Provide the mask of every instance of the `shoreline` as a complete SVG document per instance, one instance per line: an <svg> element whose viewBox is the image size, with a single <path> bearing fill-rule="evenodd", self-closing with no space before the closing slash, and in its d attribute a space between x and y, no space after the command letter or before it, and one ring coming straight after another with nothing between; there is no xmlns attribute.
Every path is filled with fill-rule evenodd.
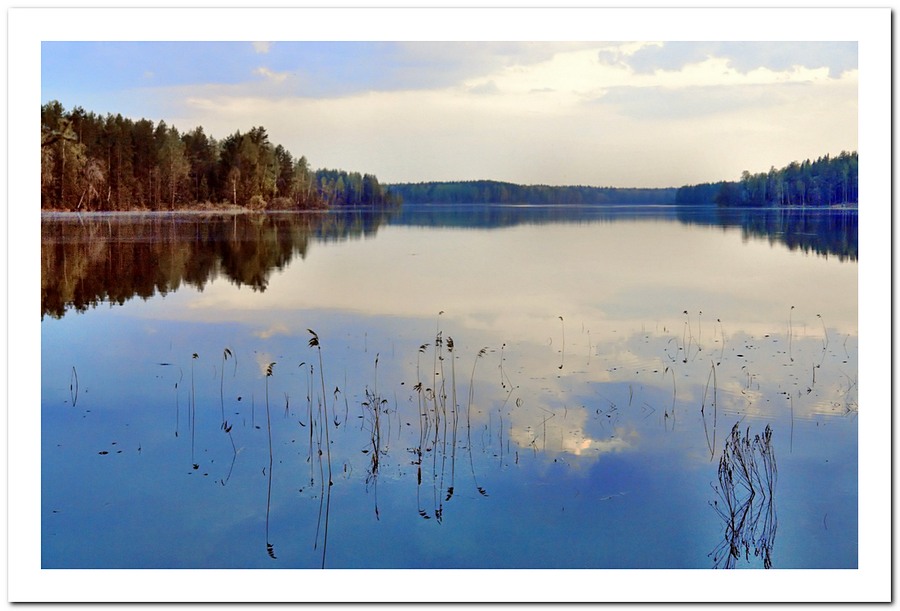
<svg viewBox="0 0 900 611"><path fill-rule="evenodd" d="M40 209L41 218L70 218L103 217L178 216L229 215L233 216L279 214L316 214L352 210L388 209L396 207L356 206L346 206L326 208L254 210L241 207L231 206L227 207L210 207L184 208L173 210L155 210L141 209L112 211L102 210L92 210L78 211L58 209ZM669 208L705 208L727 210L757 210L858 211L858 204L837 204L829 206L765 206L761 207L741 206L721 206L713 204L544 204L478 203L406 202L397 207L452 207L456 206L519 207L565 208L569 207L624 208L664 207Z"/></svg>
<svg viewBox="0 0 900 611"><path fill-rule="evenodd" d="M231 215L236 216L270 214L288 213L292 214L319 213L331 211L327 209L295 210L273 210L221 209L196 209L162 210L132 210L110 211L82 211L60 210L41 210L41 218L48 218L56 217L61 218L67 218L111 216L129 216L133 217L146 216L175 216L180 215L185 216L190 215L194 216L209 215Z"/></svg>

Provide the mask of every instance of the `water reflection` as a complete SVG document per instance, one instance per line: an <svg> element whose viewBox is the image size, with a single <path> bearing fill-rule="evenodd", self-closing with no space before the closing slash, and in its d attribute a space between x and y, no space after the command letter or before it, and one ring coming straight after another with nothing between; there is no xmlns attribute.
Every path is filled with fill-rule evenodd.
<svg viewBox="0 0 900 611"><path fill-rule="evenodd" d="M490 229L516 226L523 224L536 225L552 223L611 222L626 220L646 219L669 221L677 219L677 208L673 206L657 205L635 206L579 206L498 204L490 205L468 204L414 204L404 206L392 220L393 224L423 227L456 227Z"/></svg>
<svg viewBox="0 0 900 611"><path fill-rule="evenodd" d="M718 498L711 503L724 524L724 539L711 554L715 568L735 568L742 559L747 563L759 559L766 570L773 567L772 555L777 527L774 496L777 479L777 471L771 427L767 425L763 433L751 436L750 430L742 431L738 424L734 424L719 462L718 481L715 491Z"/></svg>
<svg viewBox="0 0 900 611"><path fill-rule="evenodd" d="M68 308L83 312L104 302L121 304L135 297L145 299L174 292L183 284L202 290L209 282L222 275L238 286L246 286L255 291L265 291L273 271L282 269L296 256L305 257L312 240L345 240L373 236L391 211L355 209L326 213L248 215L244 214L117 214L84 216L67 214L43 215L41 226L41 315L63 316Z"/></svg>
<svg viewBox="0 0 900 611"><path fill-rule="evenodd" d="M41 316L61 317L69 309L81 312L103 303L121 304L135 297L146 299L176 291L183 284L202 290L220 274L238 286L247 286L256 291L266 291L272 272L284 269L294 257L305 258L312 241L342 241L375 235L381 225L490 228L557 223L611 223L632 221L663 222L677 219L680 223L740 228L744 237L783 243L790 249L856 261L858 246L857 210L781 209L749 210L726 208L656 206L634 207L484 206L436 206L418 205L395 211L360 209L324 213L249 215L181 214L116 214L87 217L63 214L42 216Z"/></svg>
<svg viewBox="0 0 900 611"><path fill-rule="evenodd" d="M790 249L821 255L833 255L842 260L856 261L858 257L858 210L854 208L820 209L814 208L777 208L753 209L722 207L678 207L677 212L678 221L690 224L716 225L723 228L740 227L745 239L754 238L783 243Z"/></svg>
<svg viewBox="0 0 900 611"><path fill-rule="evenodd" d="M760 238L785 244L792 250L797 249L822 255L834 255L841 259L858 260L858 210L854 208L823 209L819 208L742 208L707 206L575 206L505 205L485 206L474 204L436 205L419 205L406 206L392 221L393 224L417 226L466 227L493 229L524 224L539 224L569 222L612 222L633 220L678 221L683 223L741 229L746 238Z"/></svg>
<svg viewBox="0 0 900 611"><path fill-rule="evenodd" d="M769 564L774 567L855 566L857 363L854 264L741 241L739 234L669 221L634 219L606 223L521 225L487 232L380 225L375 240L328 240L294 251L296 241L278 251L287 263L266 276L265 292L216 270L201 291L183 286L175 293L42 321L42 562L44 567L569 568L703 567ZM775 480L767 470L778 454L778 547L774 546ZM270 246L294 226L274 222L262 233ZM740 465L759 468L747 493ZM265 261L276 248L259 245Z"/></svg>
<svg viewBox="0 0 900 611"><path fill-rule="evenodd" d="M650 486L661 500L686 483L685 474L694 473L707 482L718 478L714 508L720 517L722 541L712 556L712 566L732 567L758 553L767 566L779 566L774 555L775 440L770 430L754 439L744 430L776 424L779 431L801 431L797 457L812 454L829 438L818 427L836 431L856 401L855 388L836 379L836 371L855 367L833 351L820 361L820 337L795 338L793 360L779 348L788 342L785 335L757 338L729 335L723 350L724 333L703 339L669 329L626 337L627 351L611 354L592 343L590 360L559 372L557 350L522 344L479 349L457 343L445 327L422 345L372 332L368 339L375 355L360 348L356 338L312 336L306 351L296 339L266 346L281 359L259 372L249 343L239 349L213 350L217 337L205 339L202 351L165 364L167 388L174 390L176 436L160 435L171 422L169 409L155 417L154 399L138 412L108 404L97 385L110 387L113 399L133 396L127 389L143 387L154 370L140 369L113 381L104 372L104 359L94 364L77 357L78 369L90 370L91 393L66 416L52 408L44 425L48 455L73 456L54 443L74 435L97 440L98 430L71 424L75 412L89 418L95 428L128 431L142 440L144 461L134 474L147 486L167 489L186 475L216 478L217 490L195 485L182 502L199 506L213 529L217 521L206 503L229 502L239 513L253 515L241 505L254 495L263 524L257 543L270 561L309 567L302 550L311 549L318 566L356 566L347 537L352 532L376 534L379 523L393 529L413 518L426 523L471 527L472 512L520 512L505 505L514 486L532 490L532 503L562 502L568 511L586 512L592 503L625 503L637 512L634 503L652 502L639 492L650 472L663 468L662 482ZM570 490L561 499L545 487L565 469L576 482L596 464L605 472L618 462L630 476L621 482L574 485L588 493L583 501ZM54 487L59 461L45 460L49 504L72 514L78 505ZM387 546L380 566L403 566L402 549ZM307 533L293 533L306 501L314 504ZM588 338L570 332L566 349L581 352ZM795 448L782 433L778 450L790 465ZM494 566L477 555L455 557L466 566ZM528 557L531 566L543 566L556 556ZM610 557L588 562L580 553L574 561L616 566ZM340 537L334 548L331 528L335 510ZM60 557L49 539L47 567ZM150 356L169 349L151 340ZM108 484L98 481L92 489L103 498ZM162 455L182 456L184 462L159 461ZM50 406L67 395L47 393ZM178 436L179 418L190 434ZM219 353L214 366L202 355ZM479 511L472 503L479 498L485 503ZM791 493L803 498L806 487ZM695 514L687 523L704 522ZM143 528L159 528L152 519ZM253 484L255 472L264 485ZM139 427L131 418L146 419Z"/></svg>

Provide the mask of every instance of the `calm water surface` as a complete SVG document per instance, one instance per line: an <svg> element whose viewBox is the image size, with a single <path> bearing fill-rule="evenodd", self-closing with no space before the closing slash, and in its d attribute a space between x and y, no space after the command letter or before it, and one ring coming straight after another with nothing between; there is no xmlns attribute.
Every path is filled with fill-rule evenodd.
<svg viewBox="0 0 900 611"><path fill-rule="evenodd" d="M43 568L810 568L857 567L857 212L718 211L706 209L630 208L557 209L506 206L273 216L143 215L44 218L42 222L41 561Z"/></svg>

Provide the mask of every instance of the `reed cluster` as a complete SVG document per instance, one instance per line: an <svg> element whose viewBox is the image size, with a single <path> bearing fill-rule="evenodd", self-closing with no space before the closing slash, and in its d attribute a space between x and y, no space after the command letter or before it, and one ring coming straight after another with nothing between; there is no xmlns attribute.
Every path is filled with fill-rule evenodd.
<svg viewBox="0 0 900 611"><path fill-rule="evenodd" d="M777 523L774 500L777 472L771 428L768 424L763 433L751 436L749 427L743 432L736 422L727 440L718 467L718 486L714 487L718 498L711 504L723 522L724 530L723 539L711 553L715 568L734 568L741 559L750 562L751 556L762 559L764 568L771 568Z"/></svg>

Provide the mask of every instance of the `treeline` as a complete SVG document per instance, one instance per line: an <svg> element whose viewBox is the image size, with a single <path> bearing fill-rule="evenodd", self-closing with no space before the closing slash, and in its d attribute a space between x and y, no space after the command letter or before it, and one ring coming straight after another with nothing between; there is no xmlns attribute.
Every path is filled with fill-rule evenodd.
<svg viewBox="0 0 900 611"><path fill-rule="evenodd" d="M725 181L687 186L678 188L675 201L679 204L717 204L723 206L767 207L778 206L799 206L824 207L838 205L858 204L858 152L843 152L836 157L825 156L812 161L794 162L778 170L773 167L767 172L753 174L745 170L739 181Z"/></svg>
<svg viewBox="0 0 900 611"><path fill-rule="evenodd" d="M41 106L41 205L43 209L74 210L173 210L181 208L230 206L256 210L318 209L346 205L388 205L395 201L372 174L325 169L312 171L305 156L296 159L282 145L272 145L264 127L254 127L244 134L238 131L219 141L207 135L201 126L184 133L162 121L156 124L147 119L133 120L120 114L101 116L78 107L67 112L57 100Z"/></svg>
<svg viewBox="0 0 900 611"><path fill-rule="evenodd" d="M389 193L401 197L403 202L411 203L465 204L472 203L501 204L560 205L643 204L674 204L676 189L626 188L575 186L523 185L487 180L468 181L405 183L391 184L387 186Z"/></svg>

